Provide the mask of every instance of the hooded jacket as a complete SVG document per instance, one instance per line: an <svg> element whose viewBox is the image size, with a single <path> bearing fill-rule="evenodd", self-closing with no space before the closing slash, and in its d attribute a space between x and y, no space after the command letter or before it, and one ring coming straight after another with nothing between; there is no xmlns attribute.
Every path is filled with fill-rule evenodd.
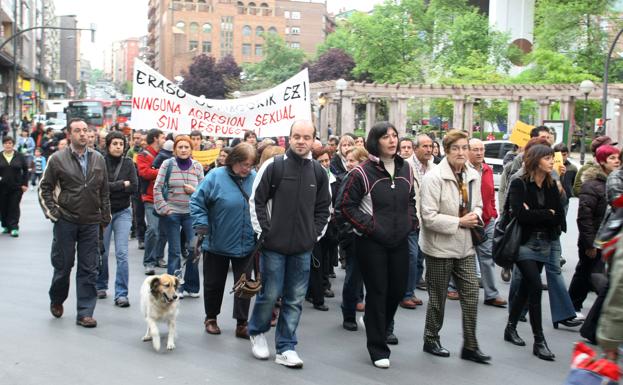
<svg viewBox="0 0 623 385"><path fill-rule="evenodd" d="M582 175L582 185L579 195L579 202L577 218L577 223L579 232L578 241L578 246L585 249L593 248L595 238L608 206L606 198L606 183L607 177L600 167L592 167L586 169Z"/></svg>
<svg viewBox="0 0 623 385"><path fill-rule="evenodd" d="M138 174L141 179L141 183L145 185L145 189L141 192L142 201L146 203L154 203L153 193L153 189L156 178L158 175L158 168L153 168L152 164L157 154L156 150L151 146L147 146L143 151L138 154L136 162L138 170Z"/></svg>
<svg viewBox="0 0 623 385"><path fill-rule="evenodd" d="M329 221L330 214L331 198L330 188L327 173L323 171L321 180L316 180L316 172L314 167L323 167L315 164L310 152L306 158L302 158L289 148L283 158L283 174L278 186L274 192L274 196L270 196L275 158L271 158L263 164L256 176L250 198L250 214L254 230L259 235L264 233L264 248L285 255L293 255L311 251L317 241L323 236Z"/></svg>

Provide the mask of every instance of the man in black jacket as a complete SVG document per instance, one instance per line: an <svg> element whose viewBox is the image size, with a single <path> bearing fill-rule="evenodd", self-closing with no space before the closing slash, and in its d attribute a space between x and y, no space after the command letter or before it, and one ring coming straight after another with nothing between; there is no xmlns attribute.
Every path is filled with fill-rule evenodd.
<svg viewBox="0 0 623 385"><path fill-rule="evenodd" d="M267 360L270 354L264 333L269 332L273 306L281 294L282 300L281 312L276 329L276 363L291 367L303 367L303 362L294 349L297 343L296 332L308 284L312 250L315 244L323 235L327 227L330 214L331 197L327 173L317 171L319 164L312 159L311 150L316 131L312 123L308 121L297 121L292 126L290 134L290 146L284 157L274 158L265 162L256 176L250 201L251 219L255 232L263 238L263 248L261 256L261 269L263 288L257 297L248 328L254 357Z"/></svg>
<svg viewBox="0 0 623 385"><path fill-rule="evenodd" d="M39 186L39 200L46 217L54 223L51 257L54 272L49 293L51 302L50 311L54 317L59 318L63 313L63 303L68 296L71 271L77 249L77 271L76 275L77 299L77 324L84 327L96 327L97 323L93 316L97 298L95 283L98 275L99 237L100 226L105 226L110 222L111 218L108 182L106 165L103 157L94 150L87 148L88 125L80 117L69 121L69 128L71 143L69 147L51 156Z"/></svg>

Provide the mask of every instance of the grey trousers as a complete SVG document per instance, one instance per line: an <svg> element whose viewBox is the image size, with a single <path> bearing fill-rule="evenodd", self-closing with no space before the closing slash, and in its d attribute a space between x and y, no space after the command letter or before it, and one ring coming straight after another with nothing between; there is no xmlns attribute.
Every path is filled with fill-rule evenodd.
<svg viewBox="0 0 623 385"><path fill-rule="evenodd" d="M477 310L479 291L478 280L476 274L476 261L474 255L459 259L447 258L439 258L426 255L426 280L429 296L426 317L424 336L424 342L431 343L439 341L439 332L443 325L448 284L452 276L458 290L462 312L464 347L471 350L478 348L476 335Z"/></svg>
<svg viewBox="0 0 623 385"><path fill-rule="evenodd" d="M492 256L492 245L495 220L491 220L485 228L485 234L487 235L488 239L480 245L476 247L482 282L485 296L485 300L494 299L498 297L499 293L495 285L495 263Z"/></svg>

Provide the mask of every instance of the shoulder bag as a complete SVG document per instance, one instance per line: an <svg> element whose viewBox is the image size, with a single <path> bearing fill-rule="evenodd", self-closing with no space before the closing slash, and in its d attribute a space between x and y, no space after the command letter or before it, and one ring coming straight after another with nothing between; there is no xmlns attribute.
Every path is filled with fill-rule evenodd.
<svg viewBox="0 0 623 385"><path fill-rule="evenodd" d="M492 253L494 261L498 266L505 268L511 268L517 259L519 254L519 249L521 244L522 230L520 225L515 217L509 207L509 200L510 194L507 194L506 201L502 214L497 221L494 230ZM523 182L525 191L525 184Z"/></svg>

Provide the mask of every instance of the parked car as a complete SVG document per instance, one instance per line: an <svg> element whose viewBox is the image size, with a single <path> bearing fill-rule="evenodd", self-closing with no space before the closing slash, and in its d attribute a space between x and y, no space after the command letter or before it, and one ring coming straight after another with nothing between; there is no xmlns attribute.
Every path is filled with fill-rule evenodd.
<svg viewBox="0 0 623 385"><path fill-rule="evenodd" d="M485 151L484 158L485 162L492 168L493 172L495 189L498 189L501 176L503 169L503 160L505 155L514 148L514 144L507 140L496 140L492 141L483 141Z"/></svg>
<svg viewBox="0 0 623 385"><path fill-rule="evenodd" d="M52 128L54 132L61 132L66 125L67 123L65 119L51 118L45 122L45 126L47 130L47 128Z"/></svg>

